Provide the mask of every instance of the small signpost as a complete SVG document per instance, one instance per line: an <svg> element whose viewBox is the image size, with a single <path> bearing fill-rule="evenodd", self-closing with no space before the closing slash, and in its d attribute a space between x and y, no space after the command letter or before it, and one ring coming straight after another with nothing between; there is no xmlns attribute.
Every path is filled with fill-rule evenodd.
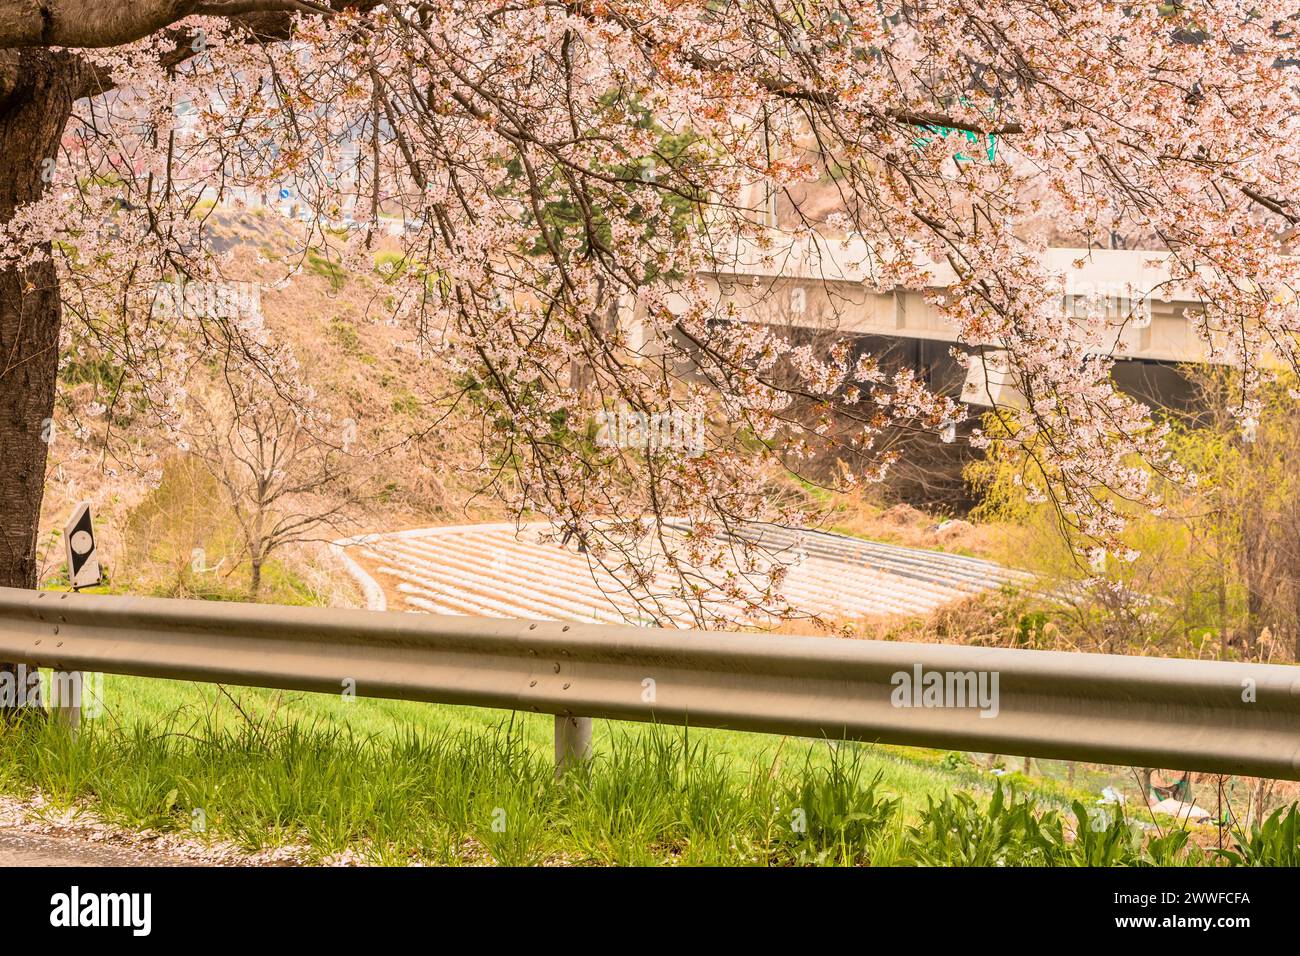
<svg viewBox="0 0 1300 956"><path fill-rule="evenodd" d="M75 591L101 583L102 575L96 545L89 502L82 502L74 510L64 530L68 578L71 589ZM57 672L52 673L50 703L51 713L75 730L80 724L82 697L85 690L85 674L80 672Z"/></svg>
<svg viewBox="0 0 1300 956"><path fill-rule="evenodd" d="M64 530L69 582L73 590L98 585L101 580L101 571L96 549L89 502L83 502L77 506Z"/></svg>

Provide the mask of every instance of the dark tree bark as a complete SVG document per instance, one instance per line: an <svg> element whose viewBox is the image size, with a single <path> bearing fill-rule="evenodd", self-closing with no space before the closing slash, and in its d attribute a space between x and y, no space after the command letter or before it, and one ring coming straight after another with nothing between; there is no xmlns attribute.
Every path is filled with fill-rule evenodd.
<svg viewBox="0 0 1300 956"><path fill-rule="evenodd" d="M287 23L290 14L327 12L331 9L359 5L341 0L131 0L127 2L104 0L8 0L0 5L0 45L7 48L84 47L109 47L129 43L163 29L190 15L210 15L242 20L273 19ZM381 0L373 0L368 6L375 6Z"/></svg>
<svg viewBox="0 0 1300 956"><path fill-rule="evenodd" d="M107 47L130 42L167 28L191 13L220 16L244 26L248 42L269 43L290 37L293 13L325 13L346 8L369 11L382 0L135 0L128 4L91 0L0 0L0 224L10 222L16 209L43 196L75 100L108 92L114 84L108 72L70 51L51 47ZM37 583L36 550L56 389L62 314L57 270L48 259L23 269L0 269L0 586L34 588ZM163 66L175 66L194 54L194 48L180 32L175 50L161 57ZM15 673L15 665L0 663L0 672Z"/></svg>
<svg viewBox="0 0 1300 956"><path fill-rule="evenodd" d="M48 259L28 268L0 270L0 586L34 588L37 582L36 549L57 377L61 307L54 261ZM0 98L0 223L8 223L17 207L40 198L47 186L49 159L54 159L72 108L74 75L63 55L31 49L10 57L2 89L8 94ZM12 670L14 665L0 664L0 670Z"/></svg>

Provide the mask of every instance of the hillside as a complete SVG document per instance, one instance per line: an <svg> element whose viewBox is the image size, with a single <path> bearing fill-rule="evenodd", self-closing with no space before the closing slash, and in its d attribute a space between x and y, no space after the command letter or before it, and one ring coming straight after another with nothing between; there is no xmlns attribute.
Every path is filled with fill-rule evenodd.
<svg viewBox="0 0 1300 956"><path fill-rule="evenodd" d="M293 266L284 256L296 244L285 229L296 227L267 209L239 214L215 214L209 221L217 248L231 256L225 274L257 286L265 328L273 341L288 345L301 367L301 378L315 390L314 403L331 414L334 427L354 430L356 450L373 459L364 506L329 528L329 537L371 529L485 520L502 516L490 497L476 497L477 444L459 412L444 420L449 383L431 376L431 364L421 358L410 331L387 317L384 283L379 271L346 277L325 255L310 252L291 283L278 289L274 280ZM231 519L189 450L167 442L155 420L134 409L109 353L83 349L80 355L65 357L60 405L56 410L42 519L40 578L48 586L61 580L64 552L60 530L77 501L90 500L96 520L98 546L112 581L177 593L237 589L242 563ZM184 388L194 396L219 386L222 368L195 363L186 374ZM204 579L187 573L194 549L203 549L205 566L220 566ZM373 253L377 264L394 255L380 244ZM291 562L298 563L304 549L296 549Z"/></svg>
<svg viewBox="0 0 1300 956"><path fill-rule="evenodd" d="M369 254L373 267L367 274L340 269L332 251L312 246L300 260L289 251L302 246L301 226L267 209L243 212L211 211L207 221L214 248L230 258L223 271L242 290L253 286L269 339L287 346L300 367L299 376L315 393L311 402L331 419L320 430L326 443L342 443L366 464L357 474L363 498L305 543L278 551L267 570L272 599L283 602L352 600L355 596L336 592L331 564L318 543L357 533L507 519L507 514L487 487L479 424L472 410L452 401L457 389L417 341L409 325L392 317L394 305L384 274L400 262L392 238L380 237ZM238 597L249 568L247 552L221 486L189 440L168 439L157 421L133 403L129 376L112 360L113 349L82 340L66 348L60 406L56 411L42 520L40 578L47 587L61 584L65 554L60 530L78 501L90 500L97 524L99 552L113 587L167 594ZM987 555L991 541L984 531L963 521L946 523L903 505L887 511L870 496L833 502L831 518L836 529L889 542ZM183 384L196 413L223 386L224 366L196 363L187 368ZM771 478L782 495L810 496L821 507L832 503L781 474Z"/></svg>

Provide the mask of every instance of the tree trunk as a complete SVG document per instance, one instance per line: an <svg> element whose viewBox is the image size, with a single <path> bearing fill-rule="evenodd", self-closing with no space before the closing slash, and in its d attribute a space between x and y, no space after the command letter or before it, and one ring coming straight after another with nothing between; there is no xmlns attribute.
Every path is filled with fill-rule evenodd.
<svg viewBox="0 0 1300 956"><path fill-rule="evenodd" d="M1141 768L1139 773L1140 785L1140 796L1145 805L1151 804L1151 783L1153 772L1153 768Z"/></svg>
<svg viewBox="0 0 1300 956"><path fill-rule="evenodd" d="M0 269L0 586L34 588L37 583L36 548L49 442L53 436L52 421L58 365L61 312L57 273L49 258L24 269ZM8 223L17 208L42 196L55 157L72 107L71 85L63 61L45 50L31 50L6 63L0 86L6 93L0 100L0 223ZM14 665L0 664L0 670L14 671Z"/></svg>
<svg viewBox="0 0 1300 956"><path fill-rule="evenodd" d="M1248 829L1252 822L1256 825L1262 824L1265 818L1266 797L1270 788L1267 786L1268 780L1264 778L1257 778L1251 784L1250 791L1247 824Z"/></svg>
<svg viewBox="0 0 1300 956"><path fill-rule="evenodd" d="M1293 577L1291 584L1292 606L1291 624L1294 644L1293 649L1293 658L1296 663L1300 663L1300 579Z"/></svg>
<svg viewBox="0 0 1300 956"><path fill-rule="evenodd" d="M260 557L253 557L251 564L249 595L250 601L257 601L260 593L261 583L261 575L263 559Z"/></svg>

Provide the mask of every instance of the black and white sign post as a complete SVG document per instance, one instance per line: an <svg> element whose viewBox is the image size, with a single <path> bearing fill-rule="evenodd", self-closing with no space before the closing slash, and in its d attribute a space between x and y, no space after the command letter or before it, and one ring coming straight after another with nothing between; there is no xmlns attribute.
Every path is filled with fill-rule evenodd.
<svg viewBox="0 0 1300 956"><path fill-rule="evenodd" d="M89 502L82 502L74 510L64 532L67 559L69 583L74 591L99 584L101 580L101 571L96 548Z"/></svg>
<svg viewBox="0 0 1300 956"><path fill-rule="evenodd" d="M68 577L71 589L75 591L99 584L101 580L101 571L96 545L89 502L82 502L74 510L64 530ZM51 677L50 712L74 729L80 725L83 694L86 686L85 673L54 671Z"/></svg>

